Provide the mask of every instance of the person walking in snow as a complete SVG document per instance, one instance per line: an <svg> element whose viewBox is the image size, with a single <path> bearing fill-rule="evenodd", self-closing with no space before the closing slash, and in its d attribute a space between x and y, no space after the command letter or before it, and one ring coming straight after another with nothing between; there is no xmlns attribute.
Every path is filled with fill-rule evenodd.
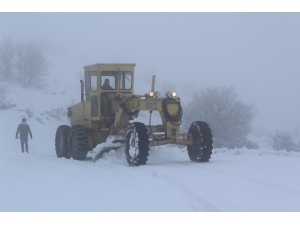
<svg viewBox="0 0 300 225"><path fill-rule="evenodd" d="M18 134L20 131L20 137L22 153L24 153L24 145L25 143L25 147L27 154L28 152L28 133L30 134L31 140L32 138L32 134L30 128L30 126L26 123L26 119L24 117L22 120L22 123L18 125L17 131L16 134L16 139L18 139Z"/></svg>

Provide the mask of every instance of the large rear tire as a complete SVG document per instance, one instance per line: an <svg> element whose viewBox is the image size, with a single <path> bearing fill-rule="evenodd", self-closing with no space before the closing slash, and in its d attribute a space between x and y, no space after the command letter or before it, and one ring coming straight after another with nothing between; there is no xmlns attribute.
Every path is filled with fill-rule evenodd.
<svg viewBox="0 0 300 225"><path fill-rule="evenodd" d="M70 126L66 125L62 125L57 128L57 129L55 137L55 148L57 157L60 158L64 157L68 159L70 158L69 152L68 149L68 139L70 130Z"/></svg>
<svg viewBox="0 0 300 225"><path fill-rule="evenodd" d="M83 160L86 158L88 151L88 138L85 129L82 125L73 125L70 130L68 144L69 142L69 153L71 157L75 160Z"/></svg>
<svg viewBox="0 0 300 225"><path fill-rule="evenodd" d="M149 153L148 154L149 148L149 136L148 131L146 127L143 123L138 122L134 122L129 126L127 131L126 134L126 145L125 152L127 161L129 165L134 166L144 165L148 159Z"/></svg>
<svg viewBox="0 0 300 225"><path fill-rule="evenodd" d="M193 144L191 145L187 145L187 149L189 157L191 161L200 162L208 162L211 157L213 147L213 143L211 130L209 126L206 122L201 121L197 121L192 123L188 131L188 133L192 133L192 138Z"/></svg>

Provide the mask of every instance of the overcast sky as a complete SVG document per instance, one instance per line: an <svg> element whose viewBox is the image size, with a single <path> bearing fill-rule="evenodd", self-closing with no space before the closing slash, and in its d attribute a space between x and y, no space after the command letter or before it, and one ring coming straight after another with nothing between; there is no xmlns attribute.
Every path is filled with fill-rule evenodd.
<svg viewBox="0 0 300 225"><path fill-rule="evenodd" d="M4 35L10 36L17 41L29 41L35 39L47 43L49 54L72 59L82 66L89 64L109 62L110 63L136 63L136 79L145 79L149 82L153 73L157 76L157 82L167 81L177 86L184 97L208 87L225 85L235 87L240 99L255 106L257 111L253 126L269 129L300 129L300 13L287 13L0 13L0 40Z"/></svg>

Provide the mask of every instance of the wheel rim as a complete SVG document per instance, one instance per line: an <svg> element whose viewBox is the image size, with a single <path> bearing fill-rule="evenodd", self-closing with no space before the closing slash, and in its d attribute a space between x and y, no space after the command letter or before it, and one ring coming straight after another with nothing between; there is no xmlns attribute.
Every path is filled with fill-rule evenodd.
<svg viewBox="0 0 300 225"><path fill-rule="evenodd" d="M193 145L192 143L193 149L198 150L196 149L200 149L201 145L201 140L200 135L196 134L198 135L193 135Z"/></svg>
<svg viewBox="0 0 300 225"><path fill-rule="evenodd" d="M129 125L128 129L126 133L126 145L125 152L127 161L129 165L133 166L137 166L145 164L147 160L149 147L149 137L148 132L146 126L142 123L136 122L133 124Z"/></svg>
<svg viewBox="0 0 300 225"><path fill-rule="evenodd" d="M135 131L135 129L132 131L131 132L129 140L129 148L127 154L127 158L131 160L131 161L135 161L134 160L137 156L139 154L139 150L138 146L139 142L138 135Z"/></svg>

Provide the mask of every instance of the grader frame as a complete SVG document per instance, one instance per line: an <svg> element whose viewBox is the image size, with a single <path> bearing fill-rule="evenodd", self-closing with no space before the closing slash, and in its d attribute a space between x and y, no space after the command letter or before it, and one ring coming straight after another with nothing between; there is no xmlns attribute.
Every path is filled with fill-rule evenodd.
<svg viewBox="0 0 300 225"><path fill-rule="evenodd" d="M151 90L145 94L134 94L134 70L135 64L95 64L84 66L85 82L81 81L81 101L78 103L68 108L68 115L71 119L71 126L65 125L58 127L56 134L56 152L58 157L63 157L77 159L84 159L89 151L93 150L98 145L102 143L108 143L94 154L93 161L101 157L104 152L117 147L125 147L127 162L131 165L137 166L146 163L148 155L149 146L154 146L170 144L187 145L189 157L193 161L208 161L210 157L212 148L212 138L211 131L207 123L200 121L193 122L188 133L180 133L180 127L182 116L182 111L180 99L175 92L171 93L166 93L166 97L159 97L159 93L155 91L155 75L152 76ZM145 124L131 121L138 117L140 111L149 111L149 124ZM151 116L153 111L157 111L160 115L162 121L162 125L151 125ZM130 149L134 149L134 153L130 155Z"/></svg>

